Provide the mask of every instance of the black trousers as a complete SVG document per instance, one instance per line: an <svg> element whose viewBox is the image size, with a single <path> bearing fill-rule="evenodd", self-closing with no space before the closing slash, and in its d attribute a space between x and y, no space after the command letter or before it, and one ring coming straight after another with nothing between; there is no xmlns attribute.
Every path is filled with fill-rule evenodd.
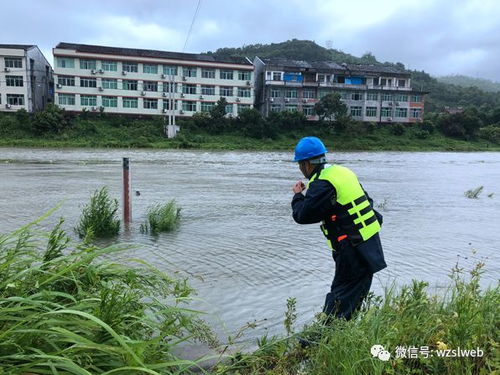
<svg viewBox="0 0 500 375"><path fill-rule="evenodd" d="M333 318L341 318L349 320L354 312L360 308L362 303L369 291L371 286L373 275L372 273L365 273L359 277L351 279L339 281L338 279L334 279L331 286L331 291L327 294L323 311L327 315L329 320Z"/></svg>

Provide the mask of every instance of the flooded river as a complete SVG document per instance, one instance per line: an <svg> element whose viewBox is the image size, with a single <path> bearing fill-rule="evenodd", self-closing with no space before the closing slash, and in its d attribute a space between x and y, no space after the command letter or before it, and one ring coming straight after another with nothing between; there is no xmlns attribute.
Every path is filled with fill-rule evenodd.
<svg viewBox="0 0 500 375"><path fill-rule="evenodd" d="M121 201L121 157L131 157L132 191L140 191L140 196L133 195L133 222L129 233L122 233L117 241L137 243L136 254L168 272L189 277L199 295L193 307L209 312L208 318L222 336L234 333L248 322L259 320L257 328L245 334L247 340L267 332L274 334L283 333L282 322L287 297L296 297L300 324L310 321L314 313L320 310L334 273L333 261L317 225L299 226L292 221L290 203L291 187L301 176L296 164L289 162L293 154L281 152L229 152L122 150L42 150L1 148L0 153L0 232L6 233L32 220L63 201L61 208L41 225L50 229L60 216L66 219L65 226L71 234L81 212L81 206L87 203L91 192L105 185ZM485 259L486 265L482 286L495 284L499 276L500 262L500 153L448 153L351 152L330 154L330 160L347 166L354 170L384 216L382 237L388 268L375 276L372 290L380 294L384 285L401 285L415 278L429 281L432 291L447 285L447 276L460 255L459 264L467 268L476 260ZM173 199L182 207L181 227L175 232L154 237L138 232L148 205ZM465 198L464 191L484 185L484 190L477 200Z"/></svg>

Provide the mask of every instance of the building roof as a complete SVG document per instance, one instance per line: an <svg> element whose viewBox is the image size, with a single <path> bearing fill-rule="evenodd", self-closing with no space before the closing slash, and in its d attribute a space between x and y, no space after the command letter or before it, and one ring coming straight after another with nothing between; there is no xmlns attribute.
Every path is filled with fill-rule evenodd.
<svg viewBox="0 0 500 375"><path fill-rule="evenodd" d="M65 49L74 50L77 52L127 56L172 59L196 61L206 62L239 64L248 65L252 65L252 63L247 59L243 57L232 57L212 55L185 53L164 51L128 48L91 45L61 42L55 47L58 49Z"/></svg>
<svg viewBox="0 0 500 375"><path fill-rule="evenodd" d="M320 71L326 71L337 70L353 72L376 73L401 74L409 75L405 70L395 66L391 66L368 64L357 64L337 63L333 61L314 61L296 60L284 58L259 58L267 65L282 66L288 68L294 68L302 70L309 69Z"/></svg>
<svg viewBox="0 0 500 375"><path fill-rule="evenodd" d="M0 48L9 49L20 49L27 50L32 48L36 46L35 45L31 45L15 44L0 44Z"/></svg>

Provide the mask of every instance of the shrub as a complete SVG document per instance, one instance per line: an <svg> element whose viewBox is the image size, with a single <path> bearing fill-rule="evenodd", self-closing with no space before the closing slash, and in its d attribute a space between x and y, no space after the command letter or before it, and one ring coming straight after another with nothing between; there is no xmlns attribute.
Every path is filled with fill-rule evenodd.
<svg viewBox="0 0 500 375"><path fill-rule="evenodd" d="M58 106L53 104L49 104L45 109L45 110L37 113L33 116L32 123L33 129L36 134L59 133L70 126L72 121L71 116Z"/></svg>
<svg viewBox="0 0 500 375"><path fill-rule="evenodd" d="M500 127L498 126L491 125L489 126L480 128L479 131L479 136L491 142L495 143L500 144Z"/></svg>
<svg viewBox="0 0 500 375"><path fill-rule="evenodd" d="M90 199L90 203L83 208L79 223L75 229L80 238L100 238L113 236L119 234L120 224L120 220L117 219L118 201L110 197L107 188L103 186L100 190L96 190Z"/></svg>
<svg viewBox="0 0 500 375"><path fill-rule="evenodd" d="M396 135L397 136L402 136L405 132L405 127L400 123L396 123L392 125L390 129L391 129L392 134Z"/></svg>
<svg viewBox="0 0 500 375"><path fill-rule="evenodd" d="M167 232L172 230L178 227L180 220L180 215L181 209L176 206L175 200L172 200L165 204L157 204L149 208L147 214L146 222L141 225L141 232L145 233L150 232L148 233L156 234L162 232Z"/></svg>
<svg viewBox="0 0 500 375"><path fill-rule="evenodd" d="M102 374L106 373L129 374L160 374L189 373L186 368L197 365L193 362L176 358L171 349L184 340L201 341L211 345L217 345L215 337L204 321L198 318L198 313L183 308L192 292L186 281L174 279L142 260L130 259L116 260L129 247L115 245L107 248L99 248L87 244L73 243L60 228L61 223L48 235L48 240L32 236L30 227L23 228L10 235L0 235L0 323L0 373L5 374Z"/></svg>

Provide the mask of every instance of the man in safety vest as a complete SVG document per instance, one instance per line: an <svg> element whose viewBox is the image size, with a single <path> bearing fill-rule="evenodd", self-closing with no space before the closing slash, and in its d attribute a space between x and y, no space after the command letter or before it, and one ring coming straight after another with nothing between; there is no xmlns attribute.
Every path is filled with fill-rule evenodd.
<svg viewBox="0 0 500 375"><path fill-rule="evenodd" d="M292 201L293 217L298 224L321 223L321 229L331 250L335 263L335 273L330 292L327 294L323 312L329 317L343 318L349 320L355 310L359 308L370 289L373 275L387 266L385 262L379 235L383 216L373 209L373 202L360 184L355 174L347 168L339 165L327 165L325 155L328 151L320 139L315 137L305 137L300 140L295 149L294 161L298 162L301 172L309 181L306 194L301 193L307 188L302 181L298 181L293 187L294 196Z"/></svg>

